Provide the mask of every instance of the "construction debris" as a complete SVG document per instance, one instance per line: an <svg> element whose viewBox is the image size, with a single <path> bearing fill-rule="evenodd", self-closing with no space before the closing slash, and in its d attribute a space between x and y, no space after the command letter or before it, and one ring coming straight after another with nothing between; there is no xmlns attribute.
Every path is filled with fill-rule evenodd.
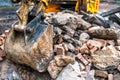
<svg viewBox="0 0 120 80"><path fill-rule="evenodd" d="M80 70L79 65L79 64L80 63L76 62L73 64L68 64L61 72L56 80L85 80L83 75L81 74L84 73ZM85 72L85 74L86 74L86 73Z"/></svg>
<svg viewBox="0 0 120 80"><path fill-rule="evenodd" d="M19 78L18 80L64 80L111 80L117 80L119 79L120 63L120 38L119 33L120 29L116 28L113 24L111 28L106 28L103 26L99 26L98 24L92 23L83 19L84 15L80 15L75 12L67 11L66 10L61 12L56 13L52 12L53 13L48 13L44 16L46 16L45 22L49 24L53 25L53 45L54 43L53 49L54 55L52 56L48 55L50 59L48 60L50 61L48 66L42 66L48 69L46 70L44 77L47 79L43 79L43 77L39 77L40 74L41 76L44 72L41 73L29 68L33 71L27 69L25 69L29 66L24 66L24 70L20 64L17 68L17 65L13 63L10 63L16 67L15 69L17 72L15 72L13 68L13 73L5 73L13 75L14 72L16 78L20 77ZM4 32L0 37L0 60L1 62L6 60L6 53L4 51L4 41L8 32L7 30L5 34ZM2 71L4 70L3 68L4 64L0 71L0 80L4 78L5 80L6 76L4 77ZM32 64L33 63L35 62L31 61L30 60L29 65L31 68L31 65L36 66ZM35 54L38 59L37 60L43 55L41 55ZM113 23L117 23L120 28L120 26L118 23L114 21ZM12 58L13 62L17 59ZM46 60L41 61L45 63ZM45 75L50 75L46 77L45 76ZM7 60L9 59L11 58L10 56ZM108 20L111 21L111 20L112 19ZM44 46L47 47L47 45ZM8 54L7 57L9 56ZM34 72L33 74L32 71Z"/></svg>

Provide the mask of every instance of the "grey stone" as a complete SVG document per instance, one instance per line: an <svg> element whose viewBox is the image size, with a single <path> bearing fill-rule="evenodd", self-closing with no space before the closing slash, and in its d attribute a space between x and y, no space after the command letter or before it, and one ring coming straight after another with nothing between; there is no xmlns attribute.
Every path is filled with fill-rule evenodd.
<svg viewBox="0 0 120 80"><path fill-rule="evenodd" d="M75 49L75 47L70 43L67 45L68 49L69 50L73 52Z"/></svg>
<svg viewBox="0 0 120 80"><path fill-rule="evenodd" d="M61 72L56 80L86 80L82 77L80 77L81 71L80 73L80 68L78 62L73 63L75 64L68 64Z"/></svg>
<svg viewBox="0 0 120 80"><path fill-rule="evenodd" d="M68 26L64 26L60 28L68 35L72 37L73 37L73 36L75 32L76 31L72 29Z"/></svg>
<svg viewBox="0 0 120 80"><path fill-rule="evenodd" d="M116 73L118 74L114 74L114 80L119 80L120 78L120 73Z"/></svg>
<svg viewBox="0 0 120 80"><path fill-rule="evenodd" d="M93 70L89 71L87 75L85 80L95 80L94 77L95 72L96 71Z"/></svg>
<svg viewBox="0 0 120 80"><path fill-rule="evenodd" d="M62 30L58 27L54 27L53 29L56 34L60 35L62 32Z"/></svg>
<svg viewBox="0 0 120 80"><path fill-rule="evenodd" d="M68 35L65 35L64 34L63 39L67 40L72 38Z"/></svg>
<svg viewBox="0 0 120 80"><path fill-rule="evenodd" d="M73 44L76 48L78 46L82 46L82 42L78 40L73 39L75 40L73 40Z"/></svg>
<svg viewBox="0 0 120 80"><path fill-rule="evenodd" d="M79 39L82 40L89 40L90 38L90 37L87 33L83 33L81 34Z"/></svg>
<svg viewBox="0 0 120 80"><path fill-rule="evenodd" d="M80 15L77 16L77 21L80 22L83 27L80 28L84 30L90 28L92 25L88 22L81 18L83 17Z"/></svg>
<svg viewBox="0 0 120 80"><path fill-rule="evenodd" d="M63 25L67 24L67 21L71 18L75 18L77 17L69 13L64 13L64 14L59 12L59 13L54 16L53 17L53 21L54 23L59 25Z"/></svg>

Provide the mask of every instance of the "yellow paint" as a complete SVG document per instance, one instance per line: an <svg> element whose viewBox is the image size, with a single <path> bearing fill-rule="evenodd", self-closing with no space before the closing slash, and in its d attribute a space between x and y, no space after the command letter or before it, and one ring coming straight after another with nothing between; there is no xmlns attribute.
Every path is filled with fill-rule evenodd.
<svg viewBox="0 0 120 80"><path fill-rule="evenodd" d="M76 13L79 9L79 1L81 0L77 0L75 8Z"/></svg>
<svg viewBox="0 0 120 80"><path fill-rule="evenodd" d="M56 4L48 4L46 11L45 10L46 13L51 12L60 12L60 8L59 10L60 5Z"/></svg>
<svg viewBox="0 0 120 80"><path fill-rule="evenodd" d="M87 11L94 13L96 13L100 10L99 9L100 0L87 0Z"/></svg>
<svg viewBox="0 0 120 80"><path fill-rule="evenodd" d="M86 6L87 7L87 11L92 13L97 13L99 11L99 4L100 4L100 0L86 0L86 1L85 0L82 0L85 1L84 3L86 4L83 4L83 6ZM60 7L60 4L59 5L58 4L48 4L47 9L46 9L46 13L48 13L48 12L60 12L59 6ZM81 0L77 0L77 2L76 2L75 11L78 11L80 7L79 7L79 3L81 3ZM86 2L86 3L85 2Z"/></svg>

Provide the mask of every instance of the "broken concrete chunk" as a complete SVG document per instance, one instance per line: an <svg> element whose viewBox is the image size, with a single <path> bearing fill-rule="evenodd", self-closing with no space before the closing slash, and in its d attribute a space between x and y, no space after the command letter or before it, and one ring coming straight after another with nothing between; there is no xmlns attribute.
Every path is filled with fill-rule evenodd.
<svg viewBox="0 0 120 80"><path fill-rule="evenodd" d="M117 34L114 29L97 29L99 30L89 31L88 32L88 33L90 36L91 37L102 39L115 40L119 39L118 38L118 34L117 36L118 32Z"/></svg>
<svg viewBox="0 0 120 80"><path fill-rule="evenodd" d="M77 17L79 23L80 22L83 26L84 29L81 30L83 30L87 29L91 27L91 24L88 22L87 22L81 18L82 17L78 15L78 19Z"/></svg>
<svg viewBox="0 0 120 80"><path fill-rule="evenodd" d="M67 45L69 51L70 50L72 53L75 49L75 47L70 43Z"/></svg>
<svg viewBox="0 0 120 80"><path fill-rule="evenodd" d="M59 75L56 80L85 80L85 78L83 77L81 77L80 73L81 74L78 62L73 63L75 64L69 64L63 69Z"/></svg>
<svg viewBox="0 0 120 80"><path fill-rule="evenodd" d="M103 39L93 38L93 40L100 42L102 44L102 48L104 46L107 46L107 41Z"/></svg>
<svg viewBox="0 0 120 80"><path fill-rule="evenodd" d="M59 27L53 27L54 32L59 35L63 32L62 31Z"/></svg>
<svg viewBox="0 0 120 80"><path fill-rule="evenodd" d="M80 69L81 71L85 70L85 65L83 63L79 63L80 67Z"/></svg>
<svg viewBox="0 0 120 80"><path fill-rule="evenodd" d="M91 55L92 57L92 61L95 67L101 70L107 70L112 69L116 69L120 62L120 51L117 51L114 46L110 45L112 46L109 46L105 48L102 50L101 50L94 52L95 53Z"/></svg>
<svg viewBox="0 0 120 80"><path fill-rule="evenodd" d="M85 70L88 74L91 68L91 63L89 63L89 64L85 66Z"/></svg>
<svg viewBox="0 0 120 80"><path fill-rule="evenodd" d="M50 61L48 68L49 69L47 69L51 77L54 79L58 76L59 72L61 71L63 67L58 67L55 62L55 60L51 60L53 61Z"/></svg>
<svg viewBox="0 0 120 80"><path fill-rule="evenodd" d="M99 77L108 78L108 74L107 71L95 70L95 76Z"/></svg>
<svg viewBox="0 0 120 80"><path fill-rule="evenodd" d="M110 46L111 45L115 46L115 41L113 40L107 40L107 42Z"/></svg>
<svg viewBox="0 0 120 80"><path fill-rule="evenodd" d="M64 26L62 27L61 27L64 33L65 33L71 37L73 37L73 36L75 32L76 31L72 29L68 26Z"/></svg>
<svg viewBox="0 0 120 80"><path fill-rule="evenodd" d="M89 32L93 32L93 31L101 29L101 27L99 26L94 26L96 27L92 27L88 29Z"/></svg>
<svg viewBox="0 0 120 80"><path fill-rule="evenodd" d="M120 73L116 73L118 74L114 74L113 78L114 76L114 80L119 80L120 78Z"/></svg>
<svg viewBox="0 0 120 80"><path fill-rule="evenodd" d="M68 56L60 55L58 55L54 57L54 60L53 60L49 63L48 70L49 73L52 78L55 79L58 75L62 69L64 67L70 63L73 63L74 61L74 59Z"/></svg>
<svg viewBox="0 0 120 80"><path fill-rule="evenodd" d="M92 71L89 71L85 79L86 80L95 80L94 76L95 72L95 70L90 70Z"/></svg>
<svg viewBox="0 0 120 80"><path fill-rule="evenodd" d="M80 52L76 57L77 58L85 64L83 65L88 65L89 63L82 55Z"/></svg>
<svg viewBox="0 0 120 80"><path fill-rule="evenodd" d="M73 40L72 38L73 43L72 43L75 47L79 47L77 46L81 47L82 46L82 42L79 40L74 40L76 39Z"/></svg>
<svg viewBox="0 0 120 80"><path fill-rule="evenodd" d="M58 55L54 57L56 65L60 67L62 67L68 65L69 63L73 63L74 62L74 58L68 56L62 55Z"/></svg>
<svg viewBox="0 0 120 80"><path fill-rule="evenodd" d="M68 35L64 35L63 38L64 40L68 40L72 38Z"/></svg>
<svg viewBox="0 0 120 80"><path fill-rule="evenodd" d="M71 18L72 19L77 18L77 17L69 13L63 13L65 14L61 13L56 13L58 14L54 15L52 20L54 24L60 25L64 25L67 24L68 20Z"/></svg>

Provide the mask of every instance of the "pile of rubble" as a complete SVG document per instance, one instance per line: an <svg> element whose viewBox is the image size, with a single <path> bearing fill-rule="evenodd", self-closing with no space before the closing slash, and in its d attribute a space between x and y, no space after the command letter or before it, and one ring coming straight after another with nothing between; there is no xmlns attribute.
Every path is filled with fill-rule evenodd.
<svg viewBox="0 0 120 80"><path fill-rule="evenodd" d="M50 24L53 25L54 31L53 36L54 46L54 58L51 60L47 69L48 72L47 74L45 72L45 75L37 72L37 71L32 70L32 71L25 66L25 68L20 66L20 65L12 63L9 63L10 65L13 64L13 66L17 68L16 69L12 75L16 76L17 75L16 79L20 80L24 79L25 80L31 80L29 79L36 80L109 80L119 80L120 76L119 78L120 64L119 66L120 60L120 24L114 22L115 25L110 25L110 28L104 28L107 27L96 23L100 23L97 19L96 22L90 23L93 19L93 17L86 21L86 17L82 15L78 15L78 13L66 10L64 10L64 11L56 13L52 12L52 13L45 14L46 18L45 21ZM6 61L6 63L10 62L3 59L6 55L4 52L4 41L8 32L7 30L3 35L0 36L0 51L1 49L0 56L0 60L1 62ZM49 79L44 76L49 74L50 74ZM4 66L0 67L2 72L4 70L2 70ZM39 77L37 76L43 75L44 78ZM0 76L5 73L0 72ZM116 23L117 25L117 27L116 28Z"/></svg>
<svg viewBox="0 0 120 80"><path fill-rule="evenodd" d="M115 26L111 25L110 24L110 28L103 28L106 26L101 26L94 23L90 23L84 20L83 17L85 16L81 15L78 15L77 13L69 11L65 10L67 11L60 12L56 14L57 13L49 13L45 15L47 16L46 21L48 22L54 26L54 51L56 56L54 58L50 63L48 69L49 74L50 72L51 77L57 80L96 80L107 79L112 80L113 76L118 70L119 73L119 67L120 59L119 54L120 56L120 48L119 50L120 42L120 38L119 34L120 30L119 31L120 25L117 29ZM115 77L114 80L117 80ZM73 62L74 59L74 64Z"/></svg>

